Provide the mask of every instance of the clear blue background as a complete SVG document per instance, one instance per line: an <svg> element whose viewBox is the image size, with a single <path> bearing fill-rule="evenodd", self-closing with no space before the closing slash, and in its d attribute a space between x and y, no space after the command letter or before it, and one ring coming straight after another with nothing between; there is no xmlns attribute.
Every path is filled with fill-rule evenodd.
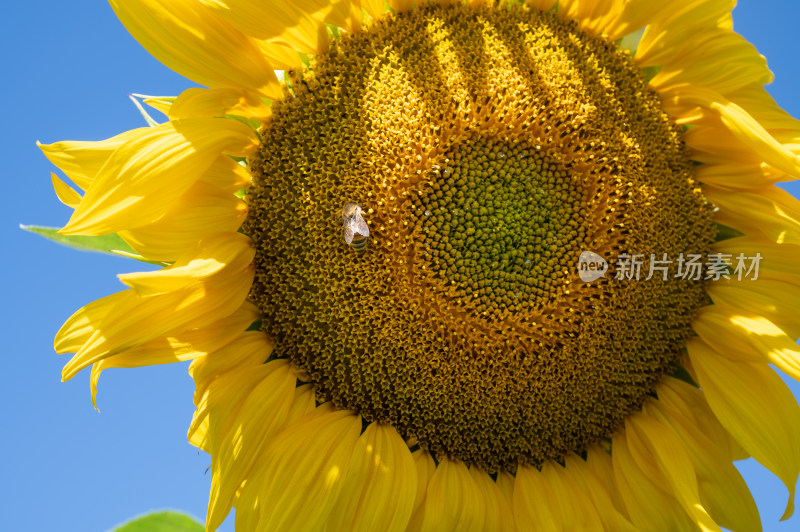
<svg viewBox="0 0 800 532"><path fill-rule="evenodd" d="M176 95L191 84L150 57L127 33L106 3L95 1L6 2L0 22L2 134L2 207L0 215L2 302L0 306L3 343L0 368L0 531L103 531L131 517L150 510L171 507L204 517L210 480L208 457L187 443L186 432L192 413L192 384L184 364L105 372L99 382L100 415L91 408L87 370L68 383L60 383L61 369L67 358L55 356L51 339L63 321L80 306L123 288L114 275L139 269L137 262L71 250L19 230L18 223L63 226L71 213L52 193L49 174L54 169L35 146L36 139L46 143L67 139L98 140L145 124L126 96L131 92L159 95ZM795 116L800 116L798 60L800 4L792 0L742 0L734 13L735 27L766 56L777 80L768 88L779 103ZM756 498L767 531L800 530L800 514L787 523L778 524L787 494L777 479L750 460L741 467ZM796 196L800 195L800 185L786 186ZM790 383L796 396L800 396L800 385ZM233 530L230 518L221 531Z"/></svg>

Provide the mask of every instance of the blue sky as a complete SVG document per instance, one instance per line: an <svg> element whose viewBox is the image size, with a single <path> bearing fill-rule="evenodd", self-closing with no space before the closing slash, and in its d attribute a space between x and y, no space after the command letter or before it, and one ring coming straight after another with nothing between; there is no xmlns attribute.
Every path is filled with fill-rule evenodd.
<svg viewBox="0 0 800 532"><path fill-rule="evenodd" d="M131 370L110 370L100 378L99 414L91 406L87 371L67 383L60 383L61 369L67 358L55 356L51 340L61 323L78 307L122 288L115 274L139 269L139 265L123 259L79 252L53 244L18 229L18 223L63 226L71 212L53 194L48 174L54 169L35 146L37 140L47 143L65 139L98 140L144 124L126 95L132 92L174 96L192 84L151 58L126 32L106 3L94 1L69 2L46 0L37 2L14 2L5 7L0 34L4 83L0 86L3 123L1 144L6 201L0 213L0 242L6 251L0 266L4 278L2 316L3 337L9 340L2 355L4 381L0 388L3 428L0 451L4 463L0 475L0 530L103 531L137 514L160 508L177 508L204 517L210 478L208 457L189 445L185 435L192 413L192 383L183 364ZM735 28L759 48L777 77L769 89L778 102L795 116L800 116L800 74L797 63L799 4L791 0L741 0L734 13ZM767 531L800 530L800 514L788 523L777 524L787 497L780 482L750 460L741 466L758 504ZM800 186L791 183L786 188L798 197ZM800 396L800 385L790 383L796 396ZM232 531L231 519L221 530Z"/></svg>

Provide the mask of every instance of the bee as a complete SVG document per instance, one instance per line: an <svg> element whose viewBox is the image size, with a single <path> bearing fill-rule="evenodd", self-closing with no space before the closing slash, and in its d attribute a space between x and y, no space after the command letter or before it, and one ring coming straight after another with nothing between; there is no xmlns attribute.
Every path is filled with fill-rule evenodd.
<svg viewBox="0 0 800 532"><path fill-rule="evenodd" d="M368 226L362 216L362 209L356 202L347 202L342 209L343 231L345 242L358 252L363 251L365 249L370 232Z"/></svg>

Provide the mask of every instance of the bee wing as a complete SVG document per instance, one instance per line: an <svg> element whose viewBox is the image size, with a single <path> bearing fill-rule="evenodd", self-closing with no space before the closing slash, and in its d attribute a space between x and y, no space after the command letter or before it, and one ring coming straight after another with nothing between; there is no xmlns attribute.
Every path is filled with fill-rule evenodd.
<svg viewBox="0 0 800 532"><path fill-rule="evenodd" d="M353 217L351 216L344 219L344 230L343 230L345 242L348 244L351 244L357 230L357 224Z"/></svg>
<svg viewBox="0 0 800 532"><path fill-rule="evenodd" d="M355 230L361 235L365 237L369 237L370 233L368 226L362 217L359 212L355 217Z"/></svg>

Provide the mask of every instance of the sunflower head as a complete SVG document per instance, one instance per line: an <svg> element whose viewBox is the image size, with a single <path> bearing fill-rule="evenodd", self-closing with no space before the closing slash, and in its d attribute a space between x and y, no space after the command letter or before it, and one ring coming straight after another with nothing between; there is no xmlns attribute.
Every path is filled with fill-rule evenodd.
<svg viewBox="0 0 800 532"><path fill-rule="evenodd" d="M692 163L675 126L627 52L555 15L514 5L507 9L460 5L431 6L385 17L358 33L340 38L306 70L290 76L285 99L273 105L271 119L261 131L262 143L251 164L255 179L246 199L251 208L243 229L256 242L256 279L250 296L264 317L262 329L277 343L273 357L292 359L316 384L317 399L361 414L366 421L388 423L435 456L457 459L493 472L562 459L614 434L629 413L638 410L657 380L675 370L697 309L708 301L701 283L671 278L638 283L609 279L588 286L577 279L577 257L586 248L610 259L621 253L707 252L714 236L710 207L693 179ZM353 254L341 237L336 213L343 198L357 198L364 209L372 244L365 254ZM638 323L622 336L620 326Z"/></svg>
<svg viewBox="0 0 800 532"><path fill-rule="evenodd" d="M797 321L785 312L800 291L795 271L797 203L773 184L800 176L799 124L781 112L761 87L771 78L762 58L731 29L729 5L691 1L673 7L640 1L423 2L322 1L184 0L172 3L111 1L129 31L162 62L209 88L146 102L168 114L169 121L96 143L58 143L42 149L86 194L57 181L58 195L76 209L63 234L119 234L135 257L167 264L161 271L120 276L130 289L83 307L61 329L55 347L76 354L65 369L65 378L92 364L94 386L102 369L192 359L196 409L189 440L211 454L213 475L208 527L214 529L235 505L241 530L320 529L386 530L758 529L756 506L732 462L751 454L778 475L793 494L800 461L790 450L800 441L800 409L769 363L798 378ZM612 266L590 280L580 273L584 257Z"/></svg>

